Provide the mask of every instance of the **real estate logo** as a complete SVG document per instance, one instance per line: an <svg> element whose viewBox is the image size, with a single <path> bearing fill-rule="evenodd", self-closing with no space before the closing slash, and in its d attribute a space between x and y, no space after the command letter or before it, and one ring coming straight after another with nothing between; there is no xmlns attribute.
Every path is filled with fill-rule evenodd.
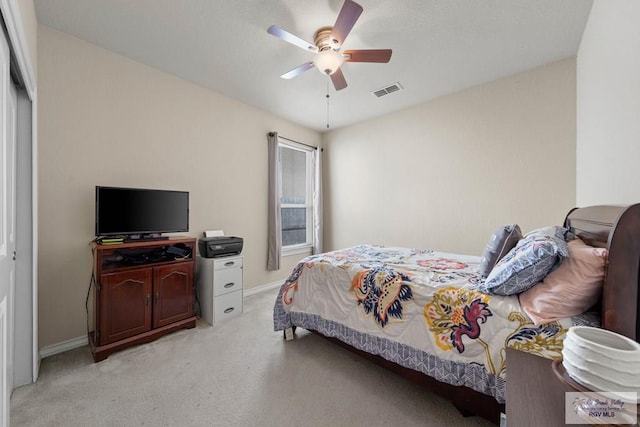
<svg viewBox="0 0 640 427"><path fill-rule="evenodd" d="M565 424L579 424L636 425L638 420L637 411L637 393L631 392L612 392L569 392L565 393Z"/></svg>

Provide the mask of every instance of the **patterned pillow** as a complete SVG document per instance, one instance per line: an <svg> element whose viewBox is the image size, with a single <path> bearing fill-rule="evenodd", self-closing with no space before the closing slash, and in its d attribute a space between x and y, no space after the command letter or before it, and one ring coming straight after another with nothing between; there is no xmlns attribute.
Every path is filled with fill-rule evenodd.
<svg viewBox="0 0 640 427"><path fill-rule="evenodd" d="M568 238L571 233L569 233L569 229L563 227L557 226L550 226L536 229L526 233L524 237L535 236L544 236L549 237L555 239L560 242L565 241L572 240Z"/></svg>
<svg viewBox="0 0 640 427"><path fill-rule="evenodd" d="M517 243L522 237L522 233L518 224L504 225L497 229L490 239L484 250L479 272L482 277L486 278L499 260L503 258Z"/></svg>
<svg viewBox="0 0 640 427"><path fill-rule="evenodd" d="M521 239L513 249L497 263L484 282L478 284L478 289L485 293L503 295L513 295L523 292L542 280L548 273L558 266L561 260L568 256L568 247L565 241L554 236L532 234Z"/></svg>
<svg viewBox="0 0 640 427"><path fill-rule="evenodd" d="M549 226L535 229L525 234L524 238L533 236L542 237L546 237L554 240L554 241L558 246L559 254L561 258L557 264L551 269L553 270L557 267L562 259L569 256L568 243L571 240L575 239L575 235L567 228L559 226Z"/></svg>

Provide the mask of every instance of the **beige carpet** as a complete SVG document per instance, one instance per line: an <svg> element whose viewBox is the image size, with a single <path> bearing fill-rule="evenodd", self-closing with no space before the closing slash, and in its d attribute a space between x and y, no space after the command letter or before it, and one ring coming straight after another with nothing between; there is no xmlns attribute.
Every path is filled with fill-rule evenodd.
<svg viewBox="0 0 640 427"><path fill-rule="evenodd" d="M244 315L213 327L201 322L195 329L176 332L151 343L114 353L101 363L94 363L86 346L42 360L40 379L36 383L14 390L11 401L11 426L279 426L488 426L492 424L478 417L464 418L449 403L390 372L371 363L315 335L298 329L296 341L284 342L281 333L273 332L271 314L277 290L246 297Z"/></svg>

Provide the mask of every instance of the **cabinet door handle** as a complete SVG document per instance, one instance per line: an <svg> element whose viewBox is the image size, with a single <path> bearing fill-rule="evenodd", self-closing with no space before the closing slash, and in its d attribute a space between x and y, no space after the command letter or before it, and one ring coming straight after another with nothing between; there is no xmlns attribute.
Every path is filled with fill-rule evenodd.
<svg viewBox="0 0 640 427"><path fill-rule="evenodd" d="M226 284L225 283L224 288L228 288L227 289L232 287L236 284L233 282L231 282Z"/></svg>
<svg viewBox="0 0 640 427"><path fill-rule="evenodd" d="M154 297L154 304L157 304L159 299L159 295L157 292Z"/></svg>
<svg viewBox="0 0 640 427"><path fill-rule="evenodd" d="M233 261L229 261L224 264L226 266L232 266L236 263Z"/></svg>
<svg viewBox="0 0 640 427"><path fill-rule="evenodd" d="M148 294L146 297L146 306L149 306L151 298L150 294L149 296Z"/></svg>
<svg viewBox="0 0 640 427"><path fill-rule="evenodd" d="M231 307L224 310L225 315L226 314L228 314L232 312L232 310L233 312L235 308L233 307Z"/></svg>

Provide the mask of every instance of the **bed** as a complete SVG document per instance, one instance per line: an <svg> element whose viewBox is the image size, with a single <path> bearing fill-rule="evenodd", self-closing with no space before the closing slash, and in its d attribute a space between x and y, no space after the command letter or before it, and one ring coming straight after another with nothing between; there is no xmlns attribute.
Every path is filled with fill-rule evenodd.
<svg viewBox="0 0 640 427"><path fill-rule="evenodd" d="M501 268L514 262L508 258L528 240L530 246L539 245L540 241L559 241L551 230L539 235L516 236L517 246L499 259L488 277L480 273L486 261L479 257L445 253L429 250L363 245L311 256L302 260L281 287L274 306L274 328L290 339L297 327L317 333L413 381L423 385L449 400L465 415L478 415L497 423L505 402L506 347L510 347L554 359L561 358L562 340L568 328L578 324L599 326L638 340L640 332L639 304L640 226L640 204L626 206L595 206L572 209L561 224L552 228L563 232L561 240L573 240L595 250L601 248L603 276L597 289L596 302L583 312L552 320L541 320L526 309L522 293L499 292L499 288L487 288ZM558 274L569 254L557 249L557 261L537 278Z"/></svg>

